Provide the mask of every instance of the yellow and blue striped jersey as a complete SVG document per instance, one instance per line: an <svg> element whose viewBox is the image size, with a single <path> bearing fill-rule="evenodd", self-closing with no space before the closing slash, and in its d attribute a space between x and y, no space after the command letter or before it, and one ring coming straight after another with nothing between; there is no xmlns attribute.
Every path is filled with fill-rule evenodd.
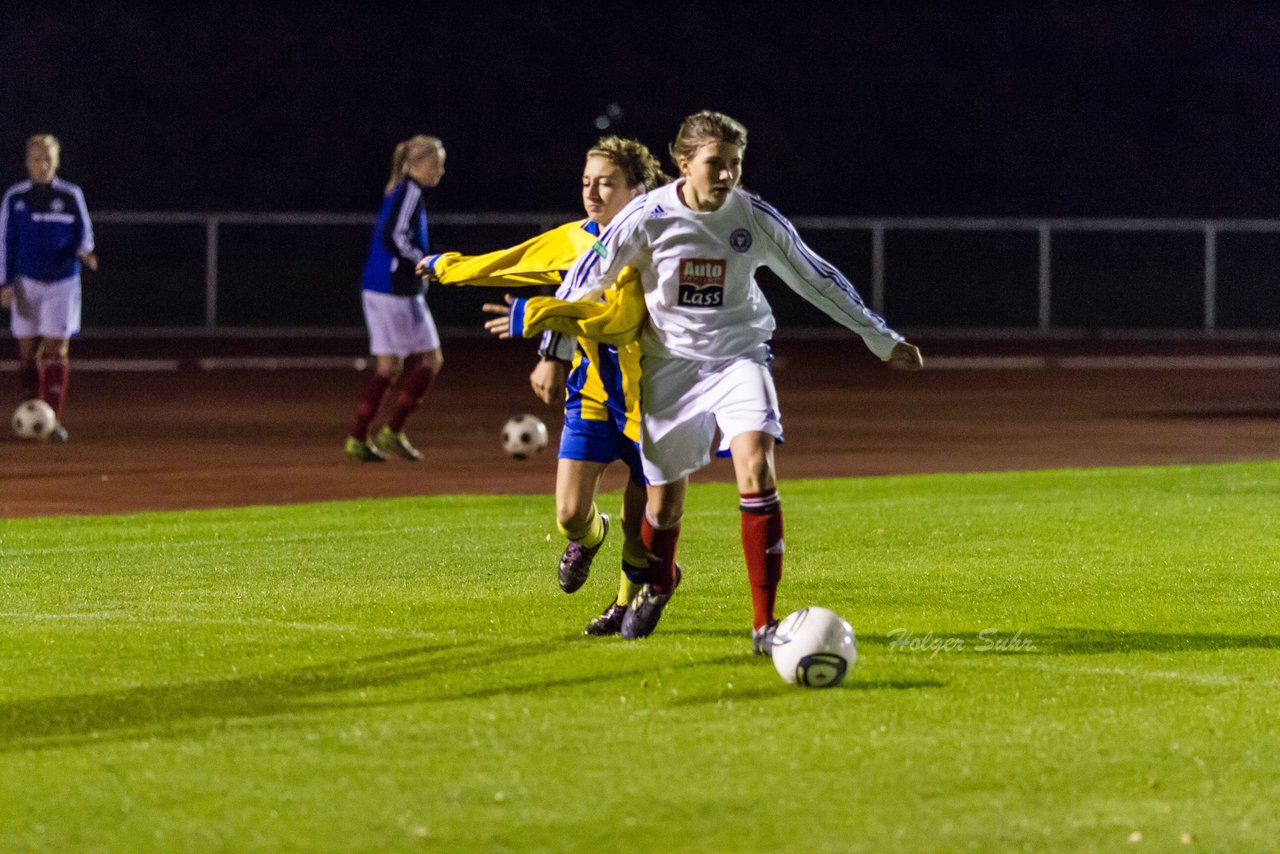
<svg viewBox="0 0 1280 854"><path fill-rule="evenodd" d="M440 284L462 286L514 287L558 284L580 255L594 247L599 237L599 226L590 220L581 220L560 226L513 247L475 256L447 253L428 258L428 266ZM566 412L591 421L614 421L629 439L639 441L639 405L640 351L636 340L619 344L603 343L584 337L578 341L566 383Z"/></svg>

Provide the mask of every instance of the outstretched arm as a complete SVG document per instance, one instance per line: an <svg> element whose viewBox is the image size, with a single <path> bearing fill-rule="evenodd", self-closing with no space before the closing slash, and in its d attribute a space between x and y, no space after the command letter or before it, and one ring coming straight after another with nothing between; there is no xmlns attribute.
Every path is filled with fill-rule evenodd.
<svg viewBox="0 0 1280 854"><path fill-rule="evenodd" d="M549 331L619 345L630 343L638 338L647 316L641 277L633 267L626 267L613 287L603 293L600 300L569 301L550 297L519 299L507 296L507 305L487 304L482 308L486 313L497 315L485 323L486 329L499 338L530 337Z"/></svg>
<svg viewBox="0 0 1280 854"><path fill-rule="evenodd" d="M764 201L752 198L752 213L759 228L769 239L767 250L767 264L790 288L842 325L859 334L868 348L881 359L906 367L920 367L922 362L917 348L906 343L904 338L888 326L884 319L868 308L852 284L833 266L806 245L788 220Z"/></svg>
<svg viewBox="0 0 1280 854"><path fill-rule="evenodd" d="M584 229L581 222L571 222L538 235L515 246L475 256L466 256L453 252L427 256L417 265L417 273L445 285L512 287L561 284L563 272L571 267L579 256L595 242L595 236Z"/></svg>

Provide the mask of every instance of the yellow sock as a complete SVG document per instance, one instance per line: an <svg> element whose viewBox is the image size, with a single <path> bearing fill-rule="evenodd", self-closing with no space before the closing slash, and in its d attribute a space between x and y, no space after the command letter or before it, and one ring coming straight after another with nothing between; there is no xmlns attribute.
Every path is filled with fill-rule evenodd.
<svg viewBox="0 0 1280 854"><path fill-rule="evenodd" d="M593 548L599 545L605 536L604 523L593 502L587 524L577 529L569 529L557 523L558 530L570 540L578 543L587 548Z"/></svg>
<svg viewBox="0 0 1280 854"><path fill-rule="evenodd" d="M642 545L638 543L633 544L630 540L624 541L622 559L624 564L641 569L646 569L648 564L648 557Z"/></svg>
<svg viewBox="0 0 1280 854"><path fill-rule="evenodd" d="M616 600L617 604L625 606L630 604L641 588L641 585L631 581L624 572L620 572L620 585L618 595Z"/></svg>

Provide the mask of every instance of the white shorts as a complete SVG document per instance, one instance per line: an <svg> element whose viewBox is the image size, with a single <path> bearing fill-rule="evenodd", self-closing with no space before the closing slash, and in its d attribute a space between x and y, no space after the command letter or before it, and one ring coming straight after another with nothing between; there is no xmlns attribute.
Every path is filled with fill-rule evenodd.
<svg viewBox="0 0 1280 854"><path fill-rule="evenodd" d="M725 451L734 437L745 432L766 432L781 442L783 436L777 394L767 362L767 351L714 362L644 357L641 381L641 423L643 467L647 482L657 485L674 483L708 463L717 427L722 437L720 448Z"/></svg>
<svg viewBox="0 0 1280 854"><path fill-rule="evenodd" d="M45 337L55 339L69 339L80 331L81 317L81 279L77 276L53 282L46 282L18 276L15 283L10 327L14 338Z"/></svg>
<svg viewBox="0 0 1280 854"><path fill-rule="evenodd" d="M440 339L432 316L422 295L409 297L364 290L362 294L363 308L370 339L370 354L375 355L392 355L402 357L417 353L423 353L440 347Z"/></svg>

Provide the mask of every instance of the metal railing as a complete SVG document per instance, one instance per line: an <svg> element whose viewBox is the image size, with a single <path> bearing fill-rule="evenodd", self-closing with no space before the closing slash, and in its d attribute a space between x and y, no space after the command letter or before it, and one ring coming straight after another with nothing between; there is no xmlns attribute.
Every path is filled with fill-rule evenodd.
<svg viewBox="0 0 1280 854"><path fill-rule="evenodd" d="M946 217L856 217L800 216L792 221L803 232L869 232L871 245L870 304L879 314L884 312L886 296L886 235L891 232L1026 232L1038 235L1038 330L1043 333L1053 329L1052 304L1053 260L1053 234L1067 232L1199 233L1203 235L1203 332L1213 332L1218 326L1218 235L1226 233L1280 233L1280 219L1229 219ZM95 223L132 225L192 225L202 227L205 235L204 318L205 328L217 328L219 284L219 239L221 226L371 226L375 217L364 213L247 212L150 212L104 211L92 215ZM582 216L565 213L487 213L432 213L431 223L444 226L527 226L533 234Z"/></svg>

